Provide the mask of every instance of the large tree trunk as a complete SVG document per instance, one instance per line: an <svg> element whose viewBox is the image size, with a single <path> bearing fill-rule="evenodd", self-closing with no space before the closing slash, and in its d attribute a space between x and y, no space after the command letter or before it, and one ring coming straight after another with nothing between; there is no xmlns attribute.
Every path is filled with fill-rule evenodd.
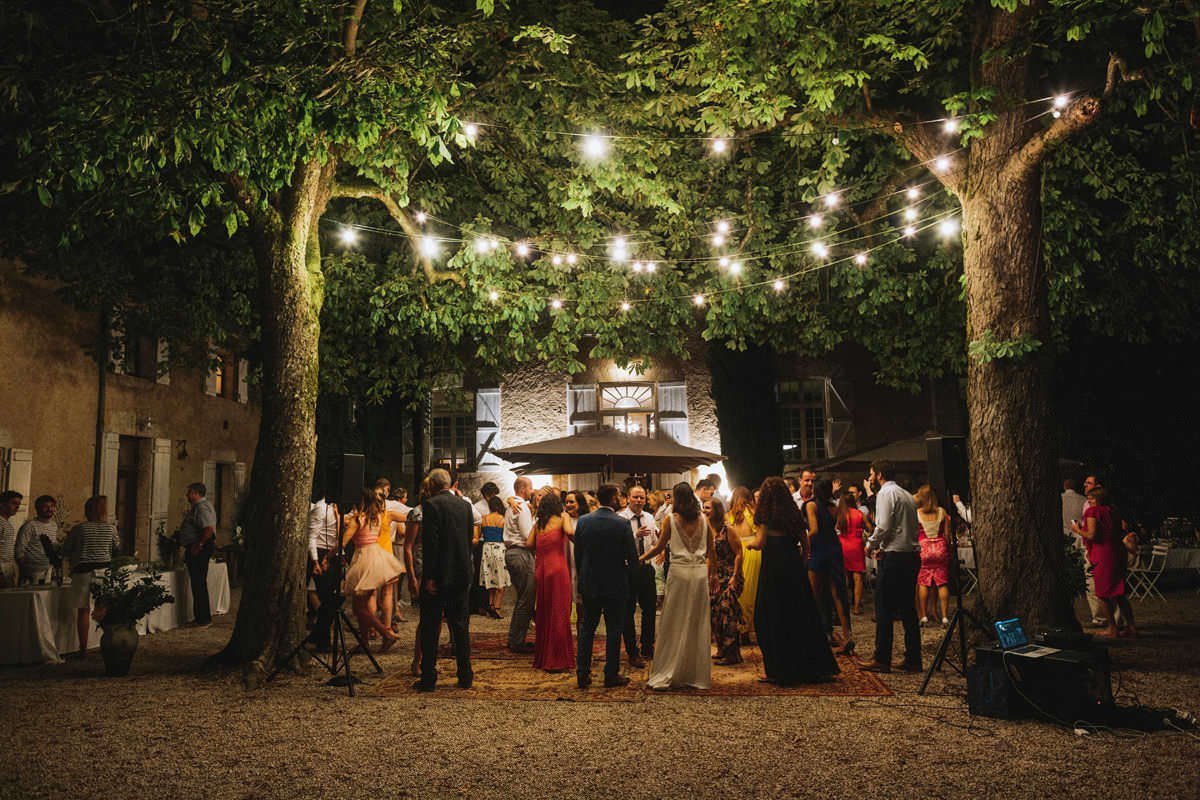
<svg viewBox="0 0 1200 800"><path fill-rule="evenodd" d="M718 343L708 348L708 362L712 379L712 394L715 401L723 451L728 457L726 468L731 486L745 485L755 490L767 476L780 474L783 468L781 441L775 397L775 353L770 347L758 347L736 352Z"/></svg>
<svg viewBox="0 0 1200 800"><path fill-rule="evenodd" d="M974 515L973 534L984 612L993 619L1019 615L1030 628L1077 625L1063 579L1064 552L1060 518L1049 381L1051 364L1046 277L1041 258L1040 168L1009 172L1001 169L1030 137L1023 107L1018 105L989 125L988 134L972 143L966 181L962 188L968 341L977 341L989 333L997 340L1036 339L1042 346L1019 357L968 358L969 457ZM983 66L984 84L998 88L1001 98L1024 98L1029 65L1026 58L997 56ZM1026 7L1013 14L993 10L988 46L993 48L1019 39L1033 12Z"/></svg>
<svg viewBox="0 0 1200 800"><path fill-rule="evenodd" d="M255 254L259 270L263 358L262 419L245 511L246 539L246 578L233 636L222 654L224 660L244 665L247 685L254 685L272 668L279 665L303 638L306 591L307 514L315 459L315 414L318 389L318 335L322 291L317 222L328 200L334 169L332 160L322 164L314 160L297 167L292 186L284 192L276 220L255 228Z"/></svg>

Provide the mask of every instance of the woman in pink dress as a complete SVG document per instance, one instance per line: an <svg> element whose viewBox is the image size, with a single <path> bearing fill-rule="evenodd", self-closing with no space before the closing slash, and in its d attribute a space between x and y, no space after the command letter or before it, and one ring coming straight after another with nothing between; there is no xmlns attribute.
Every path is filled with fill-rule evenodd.
<svg viewBox="0 0 1200 800"><path fill-rule="evenodd" d="M949 517L939 504L936 494L929 484L920 487L914 497L920 529L918 539L920 547L920 570L918 576L917 611L922 625L930 624L927 614L929 588L936 588L942 624L948 626L950 556L948 544Z"/></svg>
<svg viewBox="0 0 1200 800"><path fill-rule="evenodd" d="M575 666L575 651L570 626L572 595L569 567L566 552L567 538L573 538L573 528L570 534L564 529L563 504L555 492L545 492L539 501L535 524L528 538L527 546L535 552L535 634L534 667L552 672L572 671Z"/></svg>
<svg viewBox="0 0 1200 800"><path fill-rule="evenodd" d="M383 497L372 487L365 487L358 508L344 517L343 546L353 540L354 554L343 580L343 593L351 595L354 612L364 635L376 630L382 639L381 652L385 652L397 642L399 636L381 622L377 614L376 593L387 584L394 584L405 571L404 565L395 558L392 553L378 546L379 534L394 522L403 523L405 515L385 509Z"/></svg>
<svg viewBox="0 0 1200 800"><path fill-rule="evenodd" d="M856 504L856 496L848 491L843 491L837 505L836 525L843 553L844 571L851 576L853 597L852 614L861 614L861 600L863 588L863 577L866 570L863 534L865 519Z"/></svg>
<svg viewBox="0 0 1200 800"><path fill-rule="evenodd" d="M1133 637L1137 635L1132 608L1125 594L1125 578L1127 567L1126 555L1119 528L1113 510L1108 501L1107 491L1102 487L1096 487L1087 492L1088 500L1079 523L1072 523L1072 528L1083 540L1088 561L1093 565L1093 576L1096 596L1102 601L1105 609L1107 626L1098 636L1110 638L1120 635ZM1120 609L1126 627L1119 632L1116 625L1114 611Z"/></svg>

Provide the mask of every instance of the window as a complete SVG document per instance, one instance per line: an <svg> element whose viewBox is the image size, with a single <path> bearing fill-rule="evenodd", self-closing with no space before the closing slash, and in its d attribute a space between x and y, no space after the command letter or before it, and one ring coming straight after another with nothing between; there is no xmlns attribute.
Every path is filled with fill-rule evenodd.
<svg viewBox="0 0 1200 800"><path fill-rule="evenodd" d="M657 430L656 402L654 383L631 383L629 384L601 384L600 389L599 411L601 424L621 432L650 437L655 437Z"/></svg>
<svg viewBox="0 0 1200 800"><path fill-rule="evenodd" d="M453 469L459 469L468 463L474 457L475 423L473 416L466 414L444 414L435 416L432 420L431 436L434 462Z"/></svg>
<svg viewBox="0 0 1200 800"><path fill-rule="evenodd" d="M236 395L239 378L238 371L238 359L228 353L221 353L216 356L217 363L213 373L215 393L218 396L230 399L236 399Z"/></svg>
<svg viewBox="0 0 1200 800"><path fill-rule="evenodd" d="M126 373L146 380L156 380L158 376L158 340L154 337L142 335L130 335L125 342L125 349Z"/></svg>
<svg viewBox="0 0 1200 800"><path fill-rule="evenodd" d="M776 385L776 397L780 413L780 426L784 461L790 463L814 461L826 457L825 440L825 381L820 379L782 381Z"/></svg>

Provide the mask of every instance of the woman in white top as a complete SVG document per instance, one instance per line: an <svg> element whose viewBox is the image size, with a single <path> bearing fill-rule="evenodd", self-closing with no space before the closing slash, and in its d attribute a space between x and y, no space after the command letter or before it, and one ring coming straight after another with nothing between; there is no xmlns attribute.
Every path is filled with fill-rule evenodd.
<svg viewBox="0 0 1200 800"><path fill-rule="evenodd" d="M709 689L711 672L709 576L712 569L713 535L690 484L680 483L673 488L673 513L665 519L656 546L641 556L642 562L649 562L669 547L670 561L661 620L659 624L651 674L647 684L652 689L660 690L685 687Z"/></svg>

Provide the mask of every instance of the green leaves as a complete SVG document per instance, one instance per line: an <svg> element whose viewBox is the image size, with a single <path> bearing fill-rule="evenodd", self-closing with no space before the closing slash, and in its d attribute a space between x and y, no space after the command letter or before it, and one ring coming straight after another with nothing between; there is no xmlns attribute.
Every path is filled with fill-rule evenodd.
<svg viewBox="0 0 1200 800"><path fill-rule="evenodd" d="M1001 359L1016 360L1023 358L1039 350L1043 342L1028 334L1023 334L1015 338L1002 340L997 338L989 328L980 337L969 342L968 347L969 357L981 363L988 363L992 361Z"/></svg>

